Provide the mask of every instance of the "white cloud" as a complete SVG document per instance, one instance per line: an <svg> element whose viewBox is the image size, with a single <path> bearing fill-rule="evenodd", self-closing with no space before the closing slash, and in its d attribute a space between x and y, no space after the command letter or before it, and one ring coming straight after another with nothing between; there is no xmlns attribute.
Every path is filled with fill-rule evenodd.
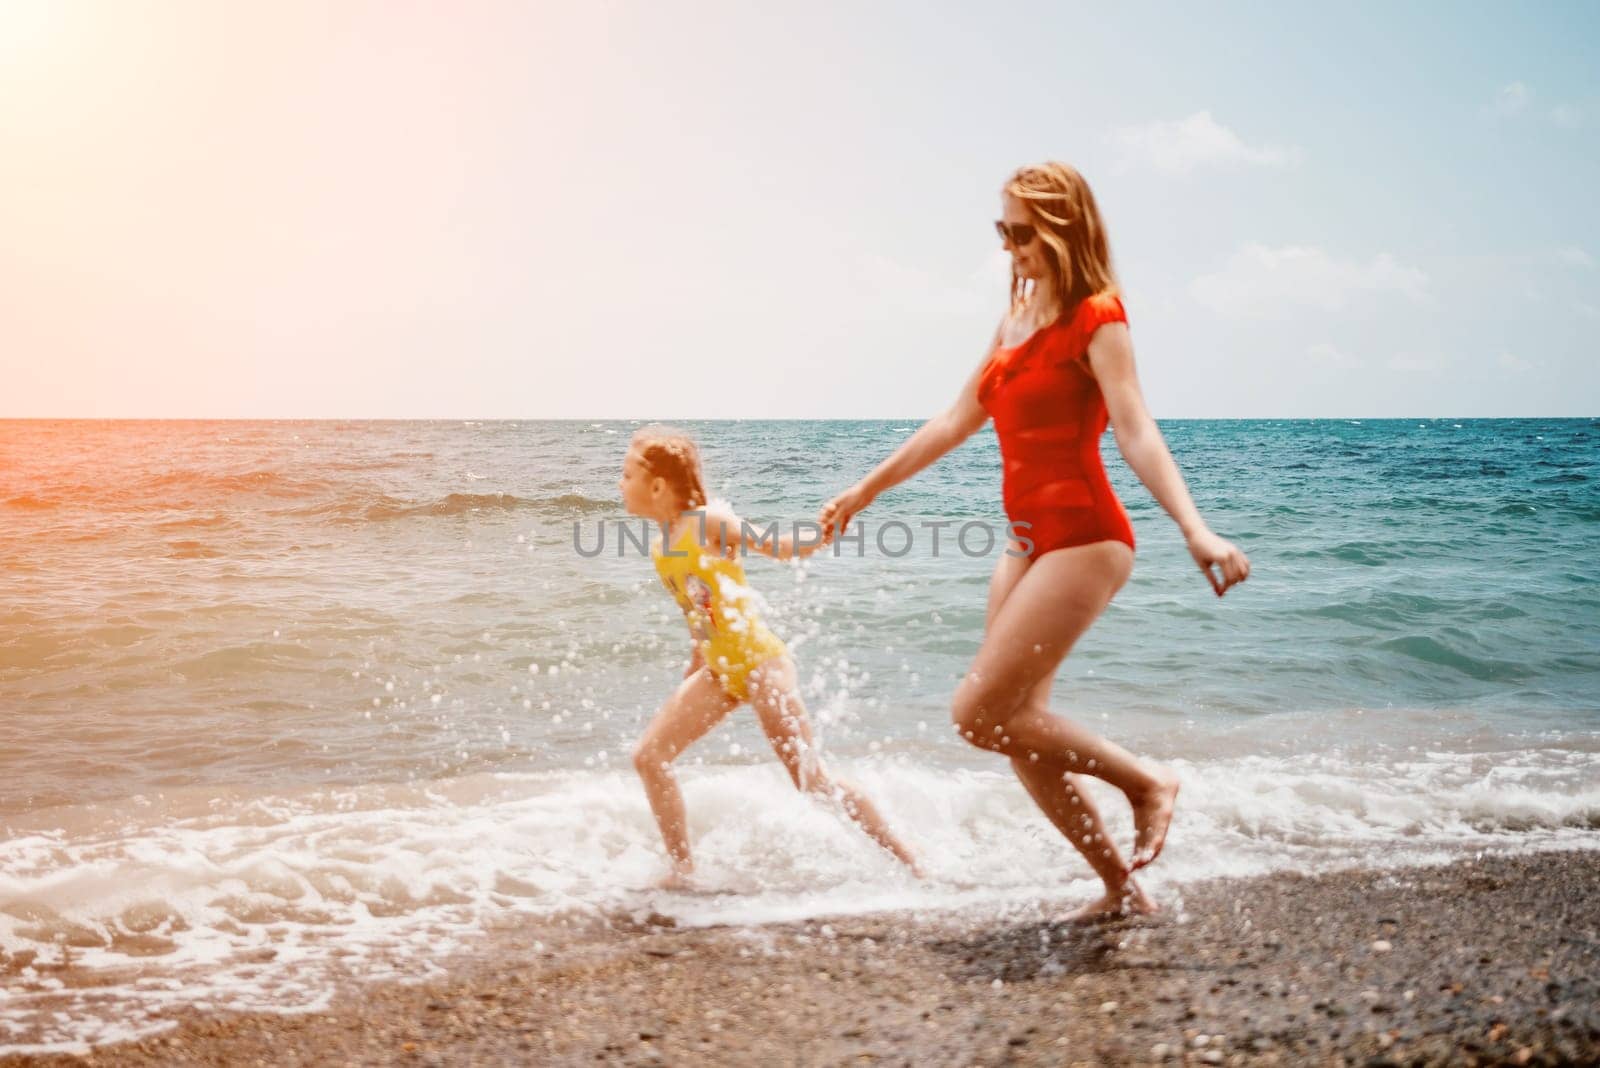
<svg viewBox="0 0 1600 1068"><path fill-rule="evenodd" d="M1484 114L1498 118L1507 118L1529 113L1536 96L1534 89L1519 81L1514 81L1501 87L1490 102L1483 109ZM1570 103L1557 103L1550 106L1544 115L1554 125L1568 129L1575 129L1584 125L1585 117L1582 109Z"/></svg>
<svg viewBox="0 0 1600 1068"><path fill-rule="evenodd" d="M1533 90L1519 81L1514 81L1500 88L1493 100L1485 109L1488 114L1500 117L1506 117L1518 114L1525 110L1534 96Z"/></svg>
<svg viewBox="0 0 1600 1068"><path fill-rule="evenodd" d="M1188 287L1192 298L1218 315L1230 319L1263 319L1285 317L1305 308L1341 311L1357 297L1397 294L1416 301L1425 298L1428 278L1421 270L1401 264L1386 252L1365 263L1336 259L1320 248L1305 246L1268 247L1250 243L1234 253L1220 270L1195 279Z"/></svg>
<svg viewBox="0 0 1600 1068"><path fill-rule="evenodd" d="M1553 107L1549 113L1550 120L1556 125L1573 130L1583 125L1584 117L1582 112L1574 106L1564 104Z"/></svg>
<svg viewBox="0 0 1600 1068"><path fill-rule="evenodd" d="M1590 319L1600 320L1600 307L1588 302L1581 302L1574 305L1574 310L1579 316Z"/></svg>
<svg viewBox="0 0 1600 1068"><path fill-rule="evenodd" d="M1557 258L1563 263L1570 266L1588 269L1592 269L1595 265L1594 258L1581 248L1574 246L1565 246L1556 251Z"/></svg>
<svg viewBox="0 0 1600 1068"><path fill-rule="evenodd" d="M1208 111L1201 111L1182 120L1160 121L1119 128L1110 137L1120 151L1119 167L1146 166L1167 173L1187 173L1203 167L1252 166L1284 167L1297 162L1300 154L1298 149L1263 145L1249 146L1232 130L1217 123Z"/></svg>

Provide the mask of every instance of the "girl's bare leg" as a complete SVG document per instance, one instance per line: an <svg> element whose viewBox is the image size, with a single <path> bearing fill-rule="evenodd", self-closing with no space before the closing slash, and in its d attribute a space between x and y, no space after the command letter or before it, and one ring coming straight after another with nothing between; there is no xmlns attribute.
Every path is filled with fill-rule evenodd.
<svg viewBox="0 0 1600 1068"><path fill-rule="evenodd" d="M788 656L767 660L749 675L750 700L769 741L797 788L816 797L839 801L847 815L861 827L865 833L919 876L923 874L913 854L893 833L879 811L857 788L845 781L830 779L820 760L806 712L798 691L795 666Z"/></svg>
<svg viewBox="0 0 1600 1068"><path fill-rule="evenodd" d="M693 870L684 804L671 763L726 716L739 703L727 695L708 669L702 667L684 680L651 720L633 753L633 763L644 784L648 800L662 834L673 870L661 885L670 889L684 886Z"/></svg>
<svg viewBox="0 0 1600 1068"><path fill-rule="evenodd" d="M973 744L1012 756L1014 769L1041 808L1084 855L1106 884L1107 900L1142 909L1150 903L1126 876L1159 853L1177 789L1176 776L1164 767L1142 761L1110 741L1048 712L1049 691L1057 668L1074 643L1105 607L1131 571L1131 552L1117 542L1050 552L1032 562L1020 557L1003 556L991 581L987 636L970 673L957 692L953 713L958 730ZM1089 797L1072 782L1076 773L1090 773L1122 788L1134 810L1137 848L1151 842L1129 867L1106 835Z"/></svg>

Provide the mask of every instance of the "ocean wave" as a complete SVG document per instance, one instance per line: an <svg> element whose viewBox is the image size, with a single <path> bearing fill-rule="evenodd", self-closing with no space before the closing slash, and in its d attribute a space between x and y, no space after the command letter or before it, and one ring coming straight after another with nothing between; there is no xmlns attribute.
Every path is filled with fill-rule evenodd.
<svg viewBox="0 0 1600 1068"><path fill-rule="evenodd" d="M615 771L465 777L256 797L175 791L134 804L50 811L0 842L0 979L12 1020L42 1043L92 1043L119 1023L200 1001L222 1009L284 1011L320 1003L355 960L371 979L416 976L495 926L559 924L567 931L654 911L683 925L756 924L820 915L902 909L928 910L1090 897L1093 884L1082 858L1045 821L1010 774L868 760L846 769L922 857L930 878L915 881L836 813L797 794L775 764L690 766L682 773L702 881L721 894L679 895L647 889L663 866L659 837L634 776ZM1146 886L1158 896L1193 880L1283 869L1313 871L1358 864L1402 866L1475 850L1600 846L1600 753L1524 749L1510 754L1422 753L1384 761L1335 753L1175 762L1183 783L1182 806L1160 864L1149 870ZM84 976L104 975L91 999L42 984L40 969L66 953ZM1127 807L1102 783L1089 783L1117 842L1133 833Z"/></svg>
<svg viewBox="0 0 1600 1068"><path fill-rule="evenodd" d="M168 543L169 554L172 558L185 560L222 558L228 555L224 550L194 540L179 540Z"/></svg>
<svg viewBox="0 0 1600 1068"><path fill-rule="evenodd" d="M341 524L385 523L416 518L447 518L487 513L539 512L551 517L565 517L594 514L613 514L620 511L620 501L590 498L576 492L552 496L526 497L507 492L474 493L468 492L451 492L440 498L416 500L380 492L364 490L278 513L289 517L319 519Z"/></svg>
<svg viewBox="0 0 1600 1068"><path fill-rule="evenodd" d="M22 494L5 501L5 506L25 510L44 510L58 508L61 502L28 494Z"/></svg>
<svg viewBox="0 0 1600 1068"><path fill-rule="evenodd" d="M272 468L230 473L180 469L158 473L133 484L125 492L129 499L154 496L165 496L174 491L199 495L259 494L276 497L303 497L327 491L333 486L325 480L300 477Z"/></svg>
<svg viewBox="0 0 1600 1068"><path fill-rule="evenodd" d="M613 513L619 509L618 502L597 500L573 492L553 497L526 498L507 493L451 493L440 500L422 502L405 502L391 499L365 507L361 517L372 522L417 517L451 517L481 512L531 510L567 515L580 514Z"/></svg>
<svg viewBox="0 0 1600 1068"><path fill-rule="evenodd" d="M1404 556L1401 550L1373 540L1347 542L1325 548L1300 550L1284 555L1306 558L1330 557L1343 562L1372 567L1377 567L1392 563Z"/></svg>
<svg viewBox="0 0 1600 1068"><path fill-rule="evenodd" d="M1339 600L1328 602L1307 610L1308 615L1319 618L1330 618L1374 628L1384 629L1453 611L1461 607L1461 603L1446 601L1425 595L1391 592L1372 593L1362 600Z"/></svg>
<svg viewBox="0 0 1600 1068"><path fill-rule="evenodd" d="M295 661L304 662L316 660L317 653L302 645L283 641L261 641L221 648L172 664L169 670L191 681L207 681L237 678L244 674L283 667L286 662Z"/></svg>
<svg viewBox="0 0 1600 1068"><path fill-rule="evenodd" d="M1521 664L1511 661L1472 656L1451 648L1432 636L1415 634L1379 642L1378 648L1433 665L1452 669L1479 680L1519 680L1529 676L1529 670Z"/></svg>
<svg viewBox="0 0 1600 1068"><path fill-rule="evenodd" d="M181 469L163 471L140 478L109 477L95 481L70 481L46 480L30 492L8 499L5 505L22 509L56 508L68 503L108 513L148 511L217 505L228 498L250 496L284 499L308 498L329 491L334 485L322 479L303 477L272 469L262 469L233 473Z"/></svg>

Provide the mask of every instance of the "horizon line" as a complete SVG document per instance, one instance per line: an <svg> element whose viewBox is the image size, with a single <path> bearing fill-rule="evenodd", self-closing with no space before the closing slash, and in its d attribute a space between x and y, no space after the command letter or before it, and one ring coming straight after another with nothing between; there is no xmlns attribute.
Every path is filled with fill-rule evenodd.
<svg viewBox="0 0 1600 1068"><path fill-rule="evenodd" d="M587 424L617 423L726 422L894 422L923 424L936 416L899 417L889 416L668 416L664 417L542 416L180 416L0 416L0 423L55 422L102 423L391 423L402 422L429 423L564 423ZM1562 420L1571 421L1600 419L1600 412L1592 414L1410 415L1235 416L1154 416L1156 423L1191 422L1243 422L1396 421L1411 420L1444 421Z"/></svg>

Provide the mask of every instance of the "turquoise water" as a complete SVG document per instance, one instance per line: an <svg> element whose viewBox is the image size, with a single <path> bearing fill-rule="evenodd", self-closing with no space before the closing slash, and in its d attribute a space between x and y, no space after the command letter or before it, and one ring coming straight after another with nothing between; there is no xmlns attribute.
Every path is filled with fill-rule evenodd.
<svg viewBox="0 0 1600 1068"><path fill-rule="evenodd" d="M932 879L913 886L839 822L793 795L749 715L735 714L682 762L701 870L729 895L686 899L642 890L661 869L660 845L627 756L644 723L679 677L690 650L681 615L638 553L580 556L573 543L622 518L615 483L633 422L153 423L0 421L0 910L0 978L16 1004L41 1006L12 1027L12 1046L59 1047L143 1030L176 1002L254 1008L316 1002L339 974L406 975L504 922L594 922L644 906L693 922L751 922L831 911L965 905L1092 893L1082 861L1044 825L1002 763L959 742L948 728L948 698L979 644L988 576L998 557L952 551L953 526L935 557L924 521L1002 523L996 443L988 430L862 514L869 531L898 519L916 534L908 554L821 555L800 566L746 562L772 625L789 643L828 759L864 786L927 859ZM1170 897L1191 879L1282 869L1425 862L1469 850L1600 844L1600 420L1176 421L1162 427L1207 521L1251 555L1252 579L1218 600L1165 517L1105 441L1106 462L1140 539L1134 578L1061 669L1057 709L1180 771L1184 803L1151 888ZM710 488L760 523L806 519L915 430L912 421L682 423L701 440ZM67 941L83 967L160 969L176 986L127 985L66 1006L23 961ZM1113 833L1129 834L1127 812L1102 791Z"/></svg>
<svg viewBox="0 0 1600 1068"><path fill-rule="evenodd" d="M0 810L184 784L400 779L477 769L565 767L625 747L687 653L677 615L637 552L587 559L574 551L574 523L590 547L600 525L622 520L614 483L631 423L1 423L0 499L7 592L0 604L0 692L18 728L0 763L7 784ZM1175 529L1106 443L1107 463L1141 542L1133 580L1065 666L1057 691L1064 710L1115 715L1136 743L1174 754L1171 727L1187 719L1246 732L1278 716L1317 722L1356 710L1448 713L1507 728L1594 729L1600 689L1600 424L1590 420L1171 422L1166 436L1210 524L1252 555L1253 579L1219 602L1188 559ZM942 724L950 691L979 642L986 580L1000 549L977 559L953 550L950 527L935 559L925 520L1002 522L995 441L987 430L916 480L888 494L861 518L870 532L895 519L913 528L910 554L822 557L799 570L757 559L748 568L777 628L794 643L812 700L842 706L835 744L919 738L917 724ZM701 438L711 487L760 522L801 520L901 442L914 424L889 422L686 423ZM567 674L528 676L527 665L567 662ZM960 746L939 746L941 758L966 760Z"/></svg>

